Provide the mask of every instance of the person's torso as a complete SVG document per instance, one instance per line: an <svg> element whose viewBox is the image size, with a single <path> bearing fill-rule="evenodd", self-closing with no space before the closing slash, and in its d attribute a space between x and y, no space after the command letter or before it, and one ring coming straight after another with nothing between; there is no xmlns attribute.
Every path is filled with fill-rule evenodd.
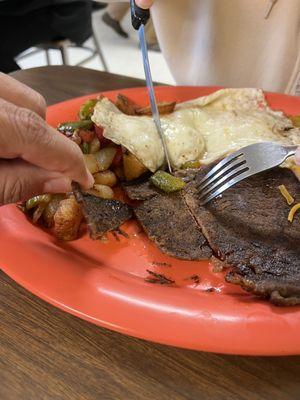
<svg viewBox="0 0 300 400"><path fill-rule="evenodd" d="M299 74L300 54L300 0L276 0L267 19L266 14L271 4L271 0L175 0L156 0L152 13L160 44L164 54L177 83L198 85L249 86L261 87L266 90L293 92Z"/></svg>

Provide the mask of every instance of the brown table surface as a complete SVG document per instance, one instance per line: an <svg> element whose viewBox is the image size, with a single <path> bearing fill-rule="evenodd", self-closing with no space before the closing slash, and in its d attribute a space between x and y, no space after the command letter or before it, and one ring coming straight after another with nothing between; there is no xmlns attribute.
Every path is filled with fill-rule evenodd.
<svg viewBox="0 0 300 400"><path fill-rule="evenodd" d="M151 343L122 335L93 325L59 310L32 295L1 272L0 277L0 400L41 400L68 399L135 400L232 399L266 399L279 400L300 398L300 357L249 357L220 355L184 350ZM97 91L138 86L144 83L140 80L76 67L51 66L20 71L11 74L16 78L41 92L50 104L73 97Z"/></svg>

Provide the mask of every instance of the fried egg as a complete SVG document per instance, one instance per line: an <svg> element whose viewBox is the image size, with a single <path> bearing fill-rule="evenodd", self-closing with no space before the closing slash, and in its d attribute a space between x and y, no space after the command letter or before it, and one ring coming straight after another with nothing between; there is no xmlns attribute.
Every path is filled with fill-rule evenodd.
<svg viewBox="0 0 300 400"><path fill-rule="evenodd" d="M171 163L174 168L180 168L185 162L198 160L203 164L208 164L223 157L236 150L250 144L265 141L271 141L289 145L300 144L300 130L293 127L292 122L282 112L273 110L268 106L263 92L258 89L224 89L214 92L213 94L178 104L173 113L161 116L161 123L168 147ZM105 137L117 144L121 144L136 156L152 173L164 163L164 153L162 143L151 116L129 116L124 114L111 102L107 98L103 98L96 104L92 118L93 122L104 129L103 133Z"/></svg>

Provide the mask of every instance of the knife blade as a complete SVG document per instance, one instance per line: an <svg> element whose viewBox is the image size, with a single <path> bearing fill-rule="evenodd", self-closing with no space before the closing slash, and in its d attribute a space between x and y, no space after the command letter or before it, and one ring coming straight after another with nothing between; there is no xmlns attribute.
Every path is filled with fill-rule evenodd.
<svg viewBox="0 0 300 400"><path fill-rule="evenodd" d="M148 20L150 16L149 10L145 10L137 7L134 0L131 0L131 8L132 24L134 28L138 31L139 40L142 54L146 83L150 100L150 104L153 118L157 131L161 139L168 168L169 172L172 173L172 170L169 153L167 145L165 136L162 129L161 123L156 100L153 84L150 65L146 40L145 33L145 25Z"/></svg>

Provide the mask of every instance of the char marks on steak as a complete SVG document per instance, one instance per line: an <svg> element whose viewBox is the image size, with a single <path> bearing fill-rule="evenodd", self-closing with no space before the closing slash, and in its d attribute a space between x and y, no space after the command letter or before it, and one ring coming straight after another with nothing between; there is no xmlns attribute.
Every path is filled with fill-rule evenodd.
<svg viewBox="0 0 300 400"><path fill-rule="evenodd" d="M104 199L82 192L78 184L73 184L73 191L77 201L81 204L83 213L87 221L91 238L96 239L100 238L107 232L115 230L126 221L132 217L132 211L128 205L116 200L112 200Z"/></svg>
<svg viewBox="0 0 300 400"><path fill-rule="evenodd" d="M160 192L152 185L148 179L146 180L138 183L130 184L123 184L123 189L127 195L131 200L139 200L141 201L149 199L157 195Z"/></svg>
<svg viewBox="0 0 300 400"><path fill-rule="evenodd" d="M150 239L154 241L157 246L165 253L180 259L191 260L209 259L212 253L208 244L199 227L185 205L184 201L180 193L178 192L171 194L158 194L149 198L134 209L135 215Z"/></svg>
<svg viewBox="0 0 300 400"><path fill-rule="evenodd" d="M287 219L289 207L277 188L282 183L295 198L299 192L299 182L290 170L280 167L258 174L240 182L226 191L218 198L212 201L205 206L200 205L199 196L196 185L206 173L207 169L199 171L194 181L187 185L182 194L189 209L201 228L204 235L215 254L232 269L226 276L226 281L242 285L244 289L261 296L270 298L273 303L283 305L300 304L300 218L298 213L291 224Z"/></svg>

